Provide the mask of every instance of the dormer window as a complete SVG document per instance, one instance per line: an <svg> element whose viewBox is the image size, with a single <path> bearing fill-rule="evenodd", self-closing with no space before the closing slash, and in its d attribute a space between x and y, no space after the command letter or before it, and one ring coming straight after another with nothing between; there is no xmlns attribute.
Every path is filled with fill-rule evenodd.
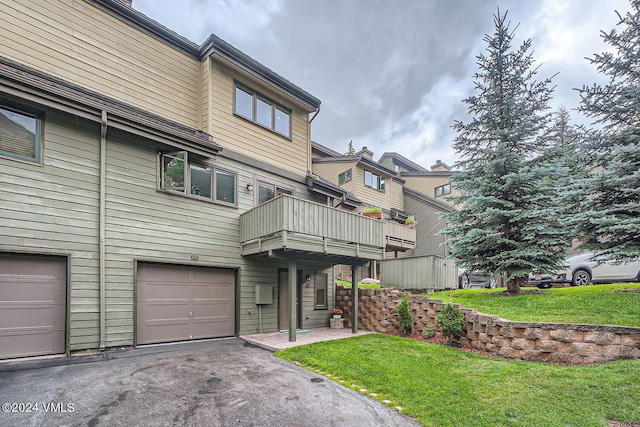
<svg viewBox="0 0 640 427"><path fill-rule="evenodd" d="M258 93L236 83L235 92L234 113L259 125L284 136L290 139L291 135L291 111Z"/></svg>
<svg viewBox="0 0 640 427"><path fill-rule="evenodd" d="M372 188L379 191L384 192L385 190L385 178L379 175L369 171L365 169L364 174L364 182L365 186Z"/></svg>
<svg viewBox="0 0 640 427"><path fill-rule="evenodd" d="M449 183L442 186L436 187L435 190L435 197L441 197L446 195L451 194L451 184Z"/></svg>
<svg viewBox="0 0 640 427"><path fill-rule="evenodd" d="M341 185L352 180L352 169L349 169L344 172L339 174L338 180L338 184Z"/></svg>

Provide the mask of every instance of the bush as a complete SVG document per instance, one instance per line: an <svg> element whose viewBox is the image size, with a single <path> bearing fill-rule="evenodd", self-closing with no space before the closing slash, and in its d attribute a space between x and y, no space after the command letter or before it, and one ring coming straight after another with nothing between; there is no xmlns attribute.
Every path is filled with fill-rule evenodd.
<svg viewBox="0 0 640 427"><path fill-rule="evenodd" d="M436 335L436 331L430 326L427 326L425 330L424 334L427 339L429 339L435 336Z"/></svg>
<svg viewBox="0 0 640 427"><path fill-rule="evenodd" d="M453 339L457 340L461 337L462 333L465 329L464 316L461 310L457 306L453 306L451 303L447 303L437 314L436 319L441 329L444 336L451 341Z"/></svg>
<svg viewBox="0 0 640 427"><path fill-rule="evenodd" d="M408 299L406 294L405 294L402 301L398 307L398 313L400 317L399 322L400 326L403 328L403 332L406 334L412 331L413 321L412 315L409 309L408 304Z"/></svg>

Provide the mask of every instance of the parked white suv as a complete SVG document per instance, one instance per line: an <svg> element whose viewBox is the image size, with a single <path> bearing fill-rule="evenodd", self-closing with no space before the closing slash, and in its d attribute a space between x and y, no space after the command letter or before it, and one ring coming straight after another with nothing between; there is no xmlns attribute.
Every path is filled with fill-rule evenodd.
<svg viewBox="0 0 640 427"><path fill-rule="evenodd" d="M541 288L547 288L551 287L553 283L569 283L573 286L582 286L591 283L606 283L629 282L640 281L640 259L630 262L619 264L614 264L608 261L606 257L600 256L594 258L593 253L588 252L584 252L568 257L565 261L565 269L549 274L544 274L540 275L534 274L530 274L530 282Z"/></svg>

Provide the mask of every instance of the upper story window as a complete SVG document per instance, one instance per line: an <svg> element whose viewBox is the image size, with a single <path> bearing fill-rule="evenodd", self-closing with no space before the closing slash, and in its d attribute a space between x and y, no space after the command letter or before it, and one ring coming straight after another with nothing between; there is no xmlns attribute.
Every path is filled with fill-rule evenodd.
<svg viewBox="0 0 640 427"><path fill-rule="evenodd" d="M187 152L165 153L161 154L161 189L198 197L231 205L236 205L236 174L210 166L189 161Z"/></svg>
<svg viewBox="0 0 640 427"><path fill-rule="evenodd" d="M339 173L338 181L339 185L341 185L352 180L352 169L348 169L348 170L340 174Z"/></svg>
<svg viewBox="0 0 640 427"><path fill-rule="evenodd" d="M257 185L258 189L258 204L264 203L282 194L293 195L293 189L284 187L277 184L263 181L258 181Z"/></svg>
<svg viewBox="0 0 640 427"><path fill-rule="evenodd" d="M236 84L234 109L235 113L264 127L290 138L291 136L291 111L282 106L252 90Z"/></svg>
<svg viewBox="0 0 640 427"><path fill-rule="evenodd" d="M381 176L371 172L367 170L364 171L365 182L365 186L384 192L385 190L385 178Z"/></svg>
<svg viewBox="0 0 640 427"><path fill-rule="evenodd" d="M42 145L41 136L41 116L36 114L11 108L6 106L0 105L0 155L8 156L13 158L35 162L40 162Z"/></svg>
<svg viewBox="0 0 640 427"><path fill-rule="evenodd" d="M442 186L436 187L435 190L435 197L439 197L450 194L451 192L451 184L449 183Z"/></svg>

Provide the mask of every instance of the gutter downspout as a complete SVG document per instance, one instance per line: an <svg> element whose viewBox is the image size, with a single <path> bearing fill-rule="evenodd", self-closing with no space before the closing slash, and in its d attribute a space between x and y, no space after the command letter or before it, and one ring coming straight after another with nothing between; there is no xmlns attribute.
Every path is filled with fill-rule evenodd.
<svg viewBox="0 0 640 427"><path fill-rule="evenodd" d="M106 233L106 146L107 124L107 112L103 110L102 115L100 142L100 173L99 206L99 295L100 351L105 350L106 340L106 264L105 253L106 241L105 237Z"/></svg>
<svg viewBox="0 0 640 427"><path fill-rule="evenodd" d="M309 121L309 123L312 123L313 121L319 113L320 111L320 106L319 106L315 113Z"/></svg>
<svg viewBox="0 0 640 427"><path fill-rule="evenodd" d="M307 158L307 171L308 175L311 175L312 171L312 150L311 146L312 142L311 133L311 124L318 114L319 114L320 110L320 106L319 105L315 113L308 122L307 136L308 138L307 145L308 149Z"/></svg>

